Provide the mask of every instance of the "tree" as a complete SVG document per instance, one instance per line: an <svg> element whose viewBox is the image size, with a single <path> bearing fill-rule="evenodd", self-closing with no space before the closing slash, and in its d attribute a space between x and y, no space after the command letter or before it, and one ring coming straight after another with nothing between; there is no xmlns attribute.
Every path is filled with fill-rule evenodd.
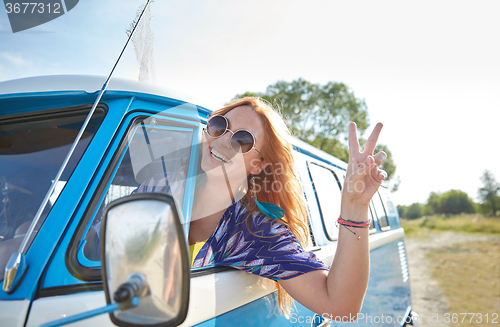
<svg viewBox="0 0 500 327"><path fill-rule="evenodd" d="M450 190L442 195L440 201L440 209L441 213L449 214L470 213L474 213L474 207L473 202L468 196L465 192L457 190Z"/></svg>
<svg viewBox="0 0 500 327"><path fill-rule="evenodd" d="M407 207L402 205L397 205L398 214L400 217L401 218L407 218L406 215L406 213Z"/></svg>
<svg viewBox="0 0 500 327"><path fill-rule="evenodd" d="M407 208L406 213L406 218L410 219L414 219L419 218L422 216L422 205L419 203L413 203Z"/></svg>
<svg viewBox="0 0 500 327"><path fill-rule="evenodd" d="M431 192L427 201L426 207L428 208L427 211L431 214L438 213L440 210L440 194L439 194L435 192Z"/></svg>
<svg viewBox="0 0 500 327"><path fill-rule="evenodd" d="M492 212L493 216L496 216L497 206L498 201L499 203L499 198L498 193L500 190L500 185L495 179L493 175L489 170L485 170L483 174L480 179L484 186L478 190L478 197L484 205L482 206L490 207Z"/></svg>
<svg viewBox="0 0 500 327"><path fill-rule="evenodd" d="M329 82L324 85L315 84L300 78L291 82L280 81L268 86L265 93L258 93L248 92L235 96L239 98L249 96L259 96L267 100L276 107L280 108L293 135L302 140L344 161L348 161L348 126L350 121L356 122L358 130L361 134L366 130L369 124L367 107L364 100L355 97L354 92L343 83ZM378 145L377 150L385 150L388 156L384 169L388 172L388 179L393 177L396 167L391 153L386 145ZM363 140L359 139L362 145Z"/></svg>
<svg viewBox="0 0 500 327"><path fill-rule="evenodd" d="M471 213L475 212L474 204L472 200L468 197L467 193L457 190L451 190L442 194L431 192L430 194L427 203L423 211L426 214L430 214L434 213L439 214L452 214L467 213Z"/></svg>

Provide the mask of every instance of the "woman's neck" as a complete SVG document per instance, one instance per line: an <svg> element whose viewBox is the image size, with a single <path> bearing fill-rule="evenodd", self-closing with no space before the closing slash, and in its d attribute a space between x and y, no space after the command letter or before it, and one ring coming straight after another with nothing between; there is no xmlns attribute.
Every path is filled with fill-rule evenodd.
<svg viewBox="0 0 500 327"><path fill-rule="evenodd" d="M225 210L230 206L233 201L236 201L235 196L240 185L233 185L233 183L226 182L225 178L216 178L206 175L202 181L196 188L194 196L192 216L191 221L206 217L210 217L219 212L221 216Z"/></svg>

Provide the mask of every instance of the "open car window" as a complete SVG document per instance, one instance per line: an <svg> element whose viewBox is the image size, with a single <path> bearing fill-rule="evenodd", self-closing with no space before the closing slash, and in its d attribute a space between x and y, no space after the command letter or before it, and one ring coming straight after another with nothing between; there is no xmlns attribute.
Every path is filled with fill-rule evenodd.
<svg viewBox="0 0 500 327"><path fill-rule="evenodd" d="M100 232L103 209L112 201L126 196L136 192L155 192L173 194L182 222L184 213L189 205L185 195L187 187L193 180L193 174L196 170L196 151L197 136L198 124L182 123L160 118L144 117L135 120L122 143L121 149L115 156L114 161L108 169L112 172L105 188L97 199L96 209L80 242L77 258L80 265L87 267L100 267Z"/></svg>

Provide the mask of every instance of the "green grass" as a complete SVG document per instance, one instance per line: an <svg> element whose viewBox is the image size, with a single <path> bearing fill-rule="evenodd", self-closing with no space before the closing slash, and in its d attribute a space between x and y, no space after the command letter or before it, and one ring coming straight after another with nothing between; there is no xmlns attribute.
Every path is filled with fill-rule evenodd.
<svg viewBox="0 0 500 327"><path fill-rule="evenodd" d="M451 231L461 233L476 233L492 235L500 235L500 218L485 217L479 214L462 214L464 215L444 216L430 216L409 220L403 219L401 220L402 226L405 230L406 235L410 236L423 237L430 232Z"/></svg>
<svg viewBox="0 0 500 327"><path fill-rule="evenodd" d="M500 241L488 241L484 242L460 243L437 250L429 251L428 256L433 263L432 274L439 284L440 289L450 305L450 313L456 313L457 320L449 326L479 326L486 325L486 314L488 314L490 322L493 313L497 313L497 322L500 322L500 267ZM464 316L459 313L477 313L473 319L471 315ZM479 313L482 314L483 320L480 324Z"/></svg>
<svg viewBox="0 0 500 327"><path fill-rule="evenodd" d="M450 315L455 313L455 322L450 322L450 326L479 326L486 325L486 314L489 314L490 325L493 313L500 313L500 241L496 239L481 242L453 244L436 250L428 250L427 256L432 264L432 276L439 283L439 287L449 304ZM466 214L451 216L431 216L410 220L401 220L406 236L422 239L428 238L431 234L447 231L452 231L457 233L479 235L500 236L500 218L491 218L476 214ZM463 316L459 313L471 313L482 314L483 320L480 324L478 314L471 321L472 315ZM496 321L500 322L500 316Z"/></svg>

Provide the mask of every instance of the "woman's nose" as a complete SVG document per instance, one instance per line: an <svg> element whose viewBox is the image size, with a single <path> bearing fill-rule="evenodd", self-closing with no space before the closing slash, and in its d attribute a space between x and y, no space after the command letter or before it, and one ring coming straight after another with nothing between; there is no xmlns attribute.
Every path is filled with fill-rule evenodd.
<svg viewBox="0 0 500 327"><path fill-rule="evenodd" d="M231 131L227 130L225 134L224 134L220 137L218 139L220 143L220 144L229 149L230 147L231 149L231 139L232 135Z"/></svg>

